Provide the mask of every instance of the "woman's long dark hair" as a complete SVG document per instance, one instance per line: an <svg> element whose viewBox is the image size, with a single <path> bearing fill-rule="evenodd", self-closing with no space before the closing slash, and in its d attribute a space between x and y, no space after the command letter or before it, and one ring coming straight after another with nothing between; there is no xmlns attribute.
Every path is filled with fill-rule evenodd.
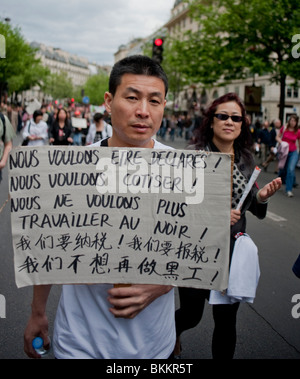
<svg viewBox="0 0 300 379"><path fill-rule="evenodd" d="M243 119L241 130L241 133L234 143L234 148L242 153L242 152L246 152L247 156L250 151L252 144L252 139L250 130L249 126L250 122L246 115L246 111L245 107L243 103L237 94L233 93L228 93L213 101L213 102L204 112L204 117L202 123L200 127L197 131L194 138L196 149L203 149L212 141L213 137L213 130L211 126L213 122L214 115L218 106L221 104L234 101L240 106Z"/></svg>
<svg viewBox="0 0 300 379"><path fill-rule="evenodd" d="M299 128L299 118L296 114L292 114L294 115L291 115L289 119L287 124L287 128L291 127L290 126L290 122L292 118L293 119L296 121L295 129L294 127L294 131L296 134Z"/></svg>
<svg viewBox="0 0 300 379"><path fill-rule="evenodd" d="M67 110L63 108L60 108L57 113L56 117L54 121L54 125L58 127L59 127L59 115L61 111L64 111L66 115L65 122L64 120L65 127L69 127L70 123Z"/></svg>

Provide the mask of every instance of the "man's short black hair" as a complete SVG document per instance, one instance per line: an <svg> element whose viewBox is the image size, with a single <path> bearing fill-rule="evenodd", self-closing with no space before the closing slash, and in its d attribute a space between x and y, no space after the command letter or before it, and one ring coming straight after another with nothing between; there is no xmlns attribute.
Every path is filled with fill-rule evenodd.
<svg viewBox="0 0 300 379"><path fill-rule="evenodd" d="M166 75L164 71L160 65L152 59L146 56L138 55L134 55L125 58L117 62L114 66L110 75L109 86L109 92L114 96L116 92L118 86L121 84L122 76L126 74L143 75L156 77L160 79L164 82L165 88L165 96L167 95L168 89L168 80Z"/></svg>
<svg viewBox="0 0 300 379"><path fill-rule="evenodd" d="M98 122L105 117L104 116L102 113L97 112L97 114L96 112L93 118L94 122Z"/></svg>

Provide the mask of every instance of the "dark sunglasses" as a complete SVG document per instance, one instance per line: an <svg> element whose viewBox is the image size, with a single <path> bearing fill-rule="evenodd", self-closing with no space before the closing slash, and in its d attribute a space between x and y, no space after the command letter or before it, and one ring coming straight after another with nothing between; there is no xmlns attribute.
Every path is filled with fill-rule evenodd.
<svg viewBox="0 0 300 379"><path fill-rule="evenodd" d="M214 114L214 118L215 117L220 120L224 121L228 120L229 116L233 122L242 122L243 120L243 116L239 116L235 115L230 116L226 114Z"/></svg>

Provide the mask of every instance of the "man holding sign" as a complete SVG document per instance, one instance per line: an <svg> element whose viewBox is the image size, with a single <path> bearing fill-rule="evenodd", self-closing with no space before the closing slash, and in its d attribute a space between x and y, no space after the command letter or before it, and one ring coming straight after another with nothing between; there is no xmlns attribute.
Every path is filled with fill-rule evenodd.
<svg viewBox="0 0 300 379"><path fill-rule="evenodd" d="M120 287L103 284L95 285L64 285L56 317L53 344L55 357L60 359L75 358L128 359L144 358L153 359L165 359L171 355L175 341L174 308L174 295L172 286L135 284L125 287ZM109 91L105 95L106 110L112 115L113 135L110 139L102 141L96 146L154 148L169 148L152 139L160 128L166 103L165 99L168 88L167 78L161 67L149 58L141 56L133 56L118 62L114 67L110 76ZM48 297L51 289L50 285L34 287L32 306L32 313L25 332L25 351L29 357L36 358L40 357L31 346L32 340L39 335L47 346L48 336L48 323L45 311Z"/></svg>

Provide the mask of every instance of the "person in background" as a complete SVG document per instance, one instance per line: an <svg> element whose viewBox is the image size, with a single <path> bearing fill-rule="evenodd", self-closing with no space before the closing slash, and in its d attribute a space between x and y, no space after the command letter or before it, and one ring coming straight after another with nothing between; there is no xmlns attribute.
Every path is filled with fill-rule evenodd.
<svg viewBox="0 0 300 379"><path fill-rule="evenodd" d="M239 233L246 233L246 211L249 211L262 220L266 215L268 199L281 187L281 178L276 178L259 190L257 186L253 186L240 211L236 208L255 167L254 159L251 152L252 140L249 127L249 120L246 116L245 108L239 97L234 93L228 93L214 101L209 107L205 113L203 122L196 136L196 143L191 148L197 150L202 150L225 153L234 155L230 238L230 260L232 255L235 242L235 236ZM215 325L212 342L212 354L214 359L233 359L236 343L236 317L240 302L231 304L225 304L213 305L213 316ZM205 300L209 299L210 291L205 289L179 288L180 306L175 314L177 339L174 351L174 356L179 357L181 349L180 336L185 330L195 327L201 320L205 304Z"/></svg>
<svg viewBox="0 0 300 379"><path fill-rule="evenodd" d="M49 105L48 108L49 108L47 124L48 124L48 130L52 124L55 120L59 109L57 105L55 104L53 105Z"/></svg>
<svg viewBox="0 0 300 379"><path fill-rule="evenodd" d="M166 140L165 139L169 125L169 120L167 116L168 115L164 115L164 117L163 117L161 126L158 132L158 134L161 138L162 140Z"/></svg>
<svg viewBox="0 0 300 379"><path fill-rule="evenodd" d="M68 117L67 111L65 109L61 108L58 112L56 118L54 122L51 126L49 132L49 143L55 145L71 145L73 142L72 133L72 129L70 121Z"/></svg>
<svg viewBox="0 0 300 379"><path fill-rule="evenodd" d="M22 134L24 140L28 139L28 146L39 146L46 145L48 142L48 127L45 121L43 121L43 112L40 110L36 110L33 114L33 118L27 122Z"/></svg>
<svg viewBox="0 0 300 379"><path fill-rule="evenodd" d="M176 130L177 126L177 122L176 117L177 116L173 115L169 118L169 133L170 141L174 141L175 137Z"/></svg>
<svg viewBox="0 0 300 379"><path fill-rule="evenodd" d="M86 138L89 131L89 130L91 123L91 115L88 106L84 106L83 108L82 119L83 117L86 121L87 128L82 129L82 145L85 146L86 144Z"/></svg>
<svg viewBox="0 0 300 379"><path fill-rule="evenodd" d="M265 120L261 129L258 133L258 137L257 141L260 149L261 155L261 163L265 162L266 161L269 154L269 148L271 140L271 138L269 128L269 121L267 120Z"/></svg>
<svg viewBox="0 0 300 379"><path fill-rule="evenodd" d="M1 113L0 116L0 184L2 180L2 171L3 169L6 165L8 159L9 153L11 150L13 146L13 139L15 135L14 129L9 120L8 117Z"/></svg>
<svg viewBox="0 0 300 379"><path fill-rule="evenodd" d="M266 170L269 164L276 158L277 148L276 149L277 142L276 138L280 131L281 127L281 122L279 119L275 119L277 120L274 120L272 127L270 131L270 141L269 146L270 152L266 160L261 164L264 169Z"/></svg>
<svg viewBox="0 0 300 379"><path fill-rule="evenodd" d="M23 112L23 108L22 108L21 104L18 104L17 109L18 116L18 120L17 133L19 134L21 131L23 127L22 116Z"/></svg>
<svg viewBox="0 0 300 379"><path fill-rule="evenodd" d="M16 109L16 106L13 104L8 103L7 106L6 111L6 115L8 118L12 126L15 133L17 132L18 124L18 113Z"/></svg>
<svg viewBox="0 0 300 379"><path fill-rule="evenodd" d="M73 140L74 145L78 146L82 146L82 128L80 128L74 127ZM79 118L81 118L81 112L78 110L77 109L74 113L74 117Z"/></svg>
<svg viewBox="0 0 300 379"><path fill-rule="evenodd" d="M95 143L104 139L112 136L112 129L111 125L105 122L104 119L104 115L101 113L96 113L93 117L93 123L90 125L88 133L86 139L86 145L89 145Z"/></svg>
<svg viewBox="0 0 300 379"><path fill-rule="evenodd" d="M294 196L292 190L295 183L295 170L299 157L296 143L300 144L300 140L299 117L296 115L291 115L286 126L287 127L282 127L277 137L277 141L280 143L283 141L289 143L289 151L285 165L285 167L279 171L278 176L285 180L286 184L286 194L289 198Z"/></svg>
<svg viewBox="0 0 300 379"><path fill-rule="evenodd" d="M46 104L42 104L41 109L41 110L43 114L43 121L45 121L49 126L48 121L49 123L49 115L47 111L47 106Z"/></svg>

